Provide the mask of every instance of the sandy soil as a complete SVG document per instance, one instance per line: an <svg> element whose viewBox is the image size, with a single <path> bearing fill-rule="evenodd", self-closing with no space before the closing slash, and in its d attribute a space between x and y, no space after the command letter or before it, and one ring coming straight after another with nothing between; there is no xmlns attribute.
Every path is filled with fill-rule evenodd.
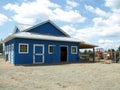
<svg viewBox="0 0 120 90"><path fill-rule="evenodd" d="M120 90L120 63L109 64L97 63L83 63L72 64L54 65L43 65L25 66L15 66L6 62L5 62L2 60L0 60L0 90Z"/></svg>

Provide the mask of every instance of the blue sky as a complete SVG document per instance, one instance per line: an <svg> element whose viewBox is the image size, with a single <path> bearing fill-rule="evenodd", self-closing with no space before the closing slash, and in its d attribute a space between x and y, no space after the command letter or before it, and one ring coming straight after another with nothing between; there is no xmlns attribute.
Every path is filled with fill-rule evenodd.
<svg viewBox="0 0 120 90"><path fill-rule="evenodd" d="M104 48L105 49L115 48L116 49L120 44L120 0L0 0L0 39L4 39L4 38L12 33L14 29L15 25L19 23L26 24L34 25L47 20L50 19L66 32L71 35L71 37L77 38L88 43L94 44Z"/></svg>

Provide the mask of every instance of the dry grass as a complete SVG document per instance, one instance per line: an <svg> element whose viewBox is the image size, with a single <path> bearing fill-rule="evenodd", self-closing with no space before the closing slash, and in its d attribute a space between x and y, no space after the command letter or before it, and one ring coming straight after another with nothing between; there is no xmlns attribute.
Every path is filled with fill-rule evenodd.
<svg viewBox="0 0 120 90"><path fill-rule="evenodd" d="M120 90L120 64L116 63L109 64L95 63L82 63L72 64L54 65L48 65L22 66L15 66L1 60L0 61L0 90Z"/></svg>

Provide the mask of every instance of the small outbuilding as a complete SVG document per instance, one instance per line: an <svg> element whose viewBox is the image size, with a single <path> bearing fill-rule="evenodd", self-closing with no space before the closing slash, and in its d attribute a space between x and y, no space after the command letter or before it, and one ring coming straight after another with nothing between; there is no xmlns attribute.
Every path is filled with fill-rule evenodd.
<svg viewBox="0 0 120 90"><path fill-rule="evenodd" d="M5 61L8 61L13 64L30 64L47 63L52 63L69 62L67 63L74 62L78 62L80 61L79 54L79 50L81 41L77 39L73 38L72 38L66 33L62 30L55 24L52 21L48 20L46 21L41 23L34 26L28 25L24 25L22 24L16 25L14 30L13 34L9 35L8 37L4 39L3 44L4 42L4 57Z"/></svg>

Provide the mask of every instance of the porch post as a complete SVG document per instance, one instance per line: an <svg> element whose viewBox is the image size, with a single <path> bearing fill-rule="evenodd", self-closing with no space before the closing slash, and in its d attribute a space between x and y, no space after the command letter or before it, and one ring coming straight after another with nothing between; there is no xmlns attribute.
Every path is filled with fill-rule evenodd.
<svg viewBox="0 0 120 90"><path fill-rule="evenodd" d="M93 62L95 62L95 48L93 48Z"/></svg>

